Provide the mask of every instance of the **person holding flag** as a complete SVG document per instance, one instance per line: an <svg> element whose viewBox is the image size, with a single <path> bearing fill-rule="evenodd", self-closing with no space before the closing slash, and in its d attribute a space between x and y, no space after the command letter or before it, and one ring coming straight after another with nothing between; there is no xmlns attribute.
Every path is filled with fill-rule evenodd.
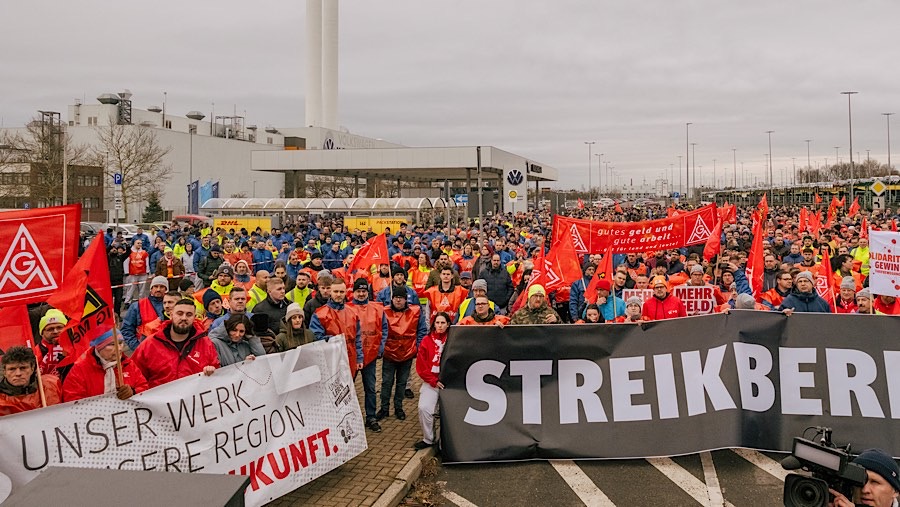
<svg viewBox="0 0 900 507"><path fill-rule="evenodd" d="M66 353L59 342L59 338L68 321L65 315L60 310L51 308L40 319L38 328L39 336L37 343L37 348L40 353L39 367L42 375L57 375L62 382L65 378L72 364L60 367L60 362L66 357Z"/></svg>
<svg viewBox="0 0 900 507"><path fill-rule="evenodd" d="M0 416L14 414L61 403L62 397L62 389L59 379L54 375L41 375L37 367L37 362L34 352L30 347L20 346L12 346L0 358L3 377L0 381Z"/></svg>
<svg viewBox="0 0 900 507"><path fill-rule="evenodd" d="M121 331L127 345L132 351L136 350L142 341L156 331L148 327L158 321L164 315L163 302L163 296L168 291L169 285L168 280L161 276L155 276L151 282L150 293L147 297L138 300L137 304L130 306L122 323Z"/></svg>
<svg viewBox="0 0 900 507"><path fill-rule="evenodd" d="M63 385L63 397L66 402L106 394L115 393L118 398L124 400L148 389L149 385L141 372L134 363L123 355L124 341L121 334L111 330L91 340L89 349L77 359Z"/></svg>

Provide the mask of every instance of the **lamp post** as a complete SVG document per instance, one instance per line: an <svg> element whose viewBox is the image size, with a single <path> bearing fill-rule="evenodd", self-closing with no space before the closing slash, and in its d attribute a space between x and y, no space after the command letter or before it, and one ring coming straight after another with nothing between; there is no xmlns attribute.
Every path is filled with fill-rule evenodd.
<svg viewBox="0 0 900 507"><path fill-rule="evenodd" d="M682 158L684 158L680 155L677 157L679 161L678 176L679 193L680 192L681 192L683 197L683 190L682 171Z"/></svg>
<svg viewBox="0 0 900 507"><path fill-rule="evenodd" d="M887 133L887 144L888 150L887 154L888 166L888 170L892 169L891 162L891 153L890 130L890 117L896 113L888 112L886 113L881 113L886 117Z"/></svg>
<svg viewBox="0 0 900 507"><path fill-rule="evenodd" d="M691 173L690 171L691 176L690 180L692 180L695 188L697 187L696 174L695 148L697 143L690 143L691 149ZM688 184L688 192L691 189L690 184Z"/></svg>
<svg viewBox="0 0 900 507"><path fill-rule="evenodd" d="M736 181L736 148L732 148L733 154L733 188L737 188Z"/></svg>
<svg viewBox="0 0 900 507"><path fill-rule="evenodd" d="M771 198L774 199L774 184L772 164L772 157L771 134L775 131L773 130L766 131L768 138L768 145L769 149L768 156L769 174L769 178Z"/></svg>
<svg viewBox="0 0 900 507"><path fill-rule="evenodd" d="M854 199L854 163L852 155L853 146L852 145L852 119L851 100L851 96L858 93L854 91L845 91L840 93L847 96L848 100L848 118L849 146L850 168L850 190L849 197L851 201Z"/></svg>
<svg viewBox="0 0 900 507"><path fill-rule="evenodd" d="M806 139L805 141L807 145L807 156L808 160L807 171L807 184L809 181L809 173L812 169L811 165L810 148L811 139Z"/></svg>
<svg viewBox="0 0 900 507"><path fill-rule="evenodd" d="M689 193L690 187L690 174L688 168L690 165L690 153L688 148L690 144L689 139L689 127L693 124L689 121L686 125L686 143L685 166L685 188L683 189L685 193Z"/></svg>
<svg viewBox="0 0 900 507"><path fill-rule="evenodd" d="M714 190L717 186L716 179L716 160L717 159L713 158L713 164L712 183L712 187Z"/></svg>
<svg viewBox="0 0 900 507"><path fill-rule="evenodd" d="M602 173L603 169L602 162L602 157L604 156L604 152L599 154L595 154L598 158L598 201L602 191Z"/></svg>
<svg viewBox="0 0 900 507"><path fill-rule="evenodd" d="M192 170L193 160L193 137L196 133L197 129L197 125L190 125L189 128L190 150L189 161L189 171L188 194L188 213L190 214L200 210L194 210L193 206L191 186L193 185L193 174Z"/></svg>
<svg viewBox="0 0 900 507"><path fill-rule="evenodd" d="M591 167L592 156L591 154L592 146L597 142L593 141L587 141L583 142L588 146L589 151L588 164L588 199L589 203L593 202L591 196L592 188L592 171Z"/></svg>

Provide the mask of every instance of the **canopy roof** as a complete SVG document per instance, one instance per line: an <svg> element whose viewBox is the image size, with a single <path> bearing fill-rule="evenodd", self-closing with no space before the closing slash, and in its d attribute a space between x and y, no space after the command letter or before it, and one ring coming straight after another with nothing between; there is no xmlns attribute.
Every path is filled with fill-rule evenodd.
<svg viewBox="0 0 900 507"><path fill-rule="evenodd" d="M442 198L336 198L332 199L312 198L215 198L207 200L201 205L201 209L206 212L237 212L241 211L254 212L266 211L277 212L325 211L355 213L377 211L402 212L413 212L438 209L456 208L457 204L453 200L447 201Z"/></svg>

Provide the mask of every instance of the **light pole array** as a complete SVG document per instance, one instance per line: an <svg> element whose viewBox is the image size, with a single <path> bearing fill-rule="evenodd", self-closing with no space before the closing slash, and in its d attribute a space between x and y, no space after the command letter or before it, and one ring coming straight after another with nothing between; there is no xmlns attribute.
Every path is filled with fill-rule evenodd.
<svg viewBox="0 0 900 507"><path fill-rule="evenodd" d="M890 117L896 113L890 112L886 113L881 113L886 117L887 135L887 147L888 149L887 154L888 166L888 170L892 170L891 161L891 152L890 129Z"/></svg>
<svg viewBox="0 0 900 507"><path fill-rule="evenodd" d="M809 177L809 173L812 169L811 165L810 148L811 139L806 139L805 141L807 145L807 156L808 160L807 171L807 182L808 184Z"/></svg>

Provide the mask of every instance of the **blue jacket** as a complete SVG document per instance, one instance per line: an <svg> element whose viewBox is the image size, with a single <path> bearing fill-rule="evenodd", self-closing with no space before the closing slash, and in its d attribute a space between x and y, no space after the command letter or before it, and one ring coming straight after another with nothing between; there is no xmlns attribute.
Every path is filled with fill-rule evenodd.
<svg viewBox="0 0 900 507"><path fill-rule="evenodd" d="M313 333L317 341L322 340L328 340L331 336L326 335L324 327L316 314L314 312L309 322L309 328ZM356 356L358 362L362 362L363 356L361 333L361 327L357 321L357 327L355 340ZM325 304L336 310L341 310L346 307L343 303L339 304L329 299L329 301ZM351 370L355 368L355 365L351 365Z"/></svg>
<svg viewBox="0 0 900 507"><path fill-rule="evenodd" d="M162 258L164 254L162 250L155 249L150 252L148 267L148 272L151 276L155 273L158 261Z"/></svg>
<svg viewBox="0 0 900 507"><path fill-rule="evenodd" d="M143 245L144 249L148 249L152 246L151 245L149 237L146 234L142 233L141 234L137 234L132 237L132 243L137 240L141 240Z"/></svg>
<svg viewBox="0 0 900 507"><path fill-rule="evenodd" d="M256 249L252 250L252 259L253 263L252 270L254 275L261 270L266 270L271 274L274 270L274 258L269 250L256 248Z"/></svg>
<svg viewBox="0 0 900 507"><path fill-rule="evenodd" d="M784 256L782 260L782 262L791 264L795 264L799 263L803 261L803 258L801 254L795 254L797 255L789 254Z"/></svg>
<svg viewBox="0 0 900 507"><path fill-rule="evenodd" d="M749 284L749 282L744 271L739 269L734 272L733 273L735 283L738 294L746 294L753 295L752 290Z"/></svg>
<svg viewBox="0 0 900 507"><path fill-rule="evenodd" d="M387 309L391 304L393 284L380 291L376 297L376 301L381 302ZM406 286L407 292L407 301L410 306L420 306L419 296L415 290L412 287Z"/></svg>
<svg viewBox="0 0 900 507"><path fill-rule="evenodd" d="M625 315L625 309L626 305L624 299L610 295L604 304L599 306L601 317L606 321L611 321L620 316Z"/></svg>
<svg viewBox="0 0 900 507"><path fill-rule="evenodd" d="M800 293L795 290L784 299L778 310L792 309L796 312L806 312L833 313L828 303L816 293L815 289L810 293Z"/></svg>
<svg viewBox="0 0 900 507"><path fill-rule="evenodd" d="M138 302L133 302L129 307L120 329L122 335L129 348L133 351L141 344L140 339L137 335L137 328L143 324L140 313ZM147 296L158 316L163 316L163 307L162 298Z"/></svg>
<svg viewBox="0 0 900 507"><path fill-rule="evenodd" d="M572 284L570 289L569 310L571 321L574 322L582 317L580 314L583 309L584 303L584 299L586 288L590 283L590 278L586 277L576 281Z"/></svg>
<svg viewBox="0 0 900 507"><path fill-rule="evenodd" d="M295 265L290 263L291 262L286 262L286 272L289 280L296 280L297 275L302 268L303 270L303 264L299 262Z"/></svg>
<svg viewBox="0 0 900 507"><path fill-rule="evenodd" d="M341 255L340 251L336 252L330 249L323 255L323 265L325 269L332 270L342 267L344 257Z"/></svg>

